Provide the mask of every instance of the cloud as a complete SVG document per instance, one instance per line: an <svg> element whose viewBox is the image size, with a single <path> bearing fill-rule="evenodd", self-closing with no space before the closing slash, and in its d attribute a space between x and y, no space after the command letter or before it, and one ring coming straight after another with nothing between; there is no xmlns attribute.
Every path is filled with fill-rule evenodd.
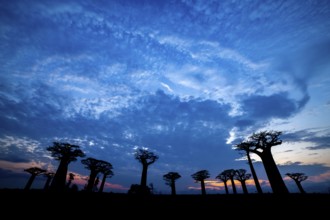
<svg viewBox="0 0 330 220"><path fill-rule="evenodd" d="M299 110L296 106L296 102L288 98L286 93L281 93L268 96L264 96L254 95L247 98L243 100L242 107L242 111L248 116L247 118L261 119L263 120L273 118L288 118Z"/></svg>
<svg viewBox="0 0 330 220"><path fill-rule="evenodd" d="M322 164L316 164L318 163L312 164L303 164L300 162L288 162L287 164L279 165L279 168L283 174L288 173L305 173L305 175L310 176L318 176L319 178L323 175L326 176L328 175L324 175L324 173L328 173L330 168L330 167L327 166Z"/></svg>
<svg viewBox="0 0 330 220"><path fill-rule="evenodd" d="M298 140L305 142L311 143L312 146L306 147L306 149L311 150L327 149L330 148L329 142L330 140L330 135L328 131L328 128L323 128L315 129L311 128L311 129L300 130L292 132L285 132L283 135L283 139L284 139L289 142L294 142Z"/></svg>

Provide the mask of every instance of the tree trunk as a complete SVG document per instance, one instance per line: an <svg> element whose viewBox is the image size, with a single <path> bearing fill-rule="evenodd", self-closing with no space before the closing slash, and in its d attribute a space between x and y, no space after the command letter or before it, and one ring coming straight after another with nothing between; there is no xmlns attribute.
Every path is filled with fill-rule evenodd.
<svg viewBox="0 0 330 220"><path fill-rule="evenodd" d="M24 189L27 190L29 190L31 187L34 180L36 176L35 174L32 174L29 179Z"/></svg>
<svg viewBox="0 0 330 220"><path fill-rule="evenodd" d="M250 157L249 151L246 152L247 154L248 161L250 168L255 184L256 188L258 193L261 194L263 193L259 182L257 176L257 175L254 168L252 161Z"/></svg>
<svg viewBox="0 0 330 220"><path fill-rule="evenodd" d="M64 191L65 187L67 173L68 167L69 162L63 159L60 162L59 166L56 172L50 187L52 191Z"/></svg>
<svg viewBox="0 0 330 220"><path fill-rule="evenodd" d="M202 195L206 195L206 192L204 180L201 180L201 185Z"/></svg>
<svg viewBox="0 0 330 220"><path fill-rule="evenodd" d="M147 164L143 164L143 166L141 178L141 182L140 184L143 189L145 189L147 185L147 172L148 166Z"/></svg>
<svg viewBox="0 0 330 220"><path fill-rule="evenodd" d="M300 181L296 180L295 181L301 193L304 193L302 194L306 193L302 186Z"/></svg>
<svg viewBox="0 0 330 220"><path fill-rule="evenodd" d="M176 193L175 181L172 181L171 186L171 193L173 196L177 194Z"/></svg>
<svg viewBox="0 0 330 220"><path fill-rule="evenodd" d="M48 175L46 182L44 186L44 190L48 190L50 185L50 183L53 177L49 176Z"/></svg>
<svg viewBox="0 0 330 220"><path fill-rule="evenodd" d="M231 182L233 191L233 194L237 194L236 186L235 185L233 177L230 177Z"/></svg>
<svg viewBox="0 0 330 220"><path fill-rule="evenodd" d="M248 191L246 186L246 182L245 181L241 181L241 183L242 189L244 194L248 194Z"/></svg>
<svg viewBox="0 0 330 220"><path fill-rule="evenodd" d="M224 183L226 194L229 194L228 186L227 185L227 181L224 181Z"/></svg>
<svg viewBox="0 0 330 220"><path fill-rule="evenodd" d="M91 170L89 178L87 188L86 186L86 191L91 192L93 191L94 184L96 177L98 173L93 170Z"/></svg>
<svg viewBox="0 0 330 220"><path fill-rule="evenodd" d="M289 192L284 182L276 164L271 153L270 148L268 149L266 149L262 152L261 157L266 173L272 189L273 193L278 194L285 194L289 193Z"/></svg>
<svg viewBox="0 0 330 220"><path fill-rule="evenodd" d="M100 187L99 192L103 192L103 187L104 189L105 182L107 175L104 174L102 180Z"/></svg>

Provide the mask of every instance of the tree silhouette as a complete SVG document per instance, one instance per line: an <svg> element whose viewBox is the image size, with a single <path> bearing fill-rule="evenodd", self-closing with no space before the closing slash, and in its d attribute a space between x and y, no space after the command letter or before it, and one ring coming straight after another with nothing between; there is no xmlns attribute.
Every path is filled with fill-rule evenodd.
<svg viewBox="0 0 330 220"><path fill-rule="evenodd" d="M24 189L27 190L29 190L31 188L32 184L34 181L36 176L40 175L41 174L46 172L47 171L38 167L30 167L32 168L24 169L24 171L30 173L31 175Z"/></svg>
<svg viewBox="0 0 330 220"><path fill-rule="evenodd" d="M141 189L141 193L145 194L151 192L147 192L150 191L147 186L147 172L149 165L153 164L159 157L152 152L150 152L146 149L137 149L134 155L136 160L138 160L142 165L142 172L140 185Z"/></svg>
<svg viewBox="0 0 330 220"><path fill-rule="evenodd" d="M98 189L98 187L97 187L100 181L98 176L97 176L94 182L93 189L92 191L97 191Z"/></svg>
<svg viewBox="0 0 330 220"><path fill-rule="evenodd" d="M163 174L163 178L165 181L167 186L168 184L171 188L171 195L176 195L176 190L175 181L181 177L182 176L178 174L180 173L174 172L170 172L168 173L164 175Z"/></svg>
<svg viewBox="0 0 330 220"><path fill-rule="evenodd" d="M221 172L220 174L216 176L216 178L222 180L224 183L226 194L229 194L228 186L227 185L227 181L230 179L226 172Z"/></svg>
<svg viewBox="0 0 330 220"><path fill-rule="evenodd" d="M74 180L75 174L71 173L69 173L69 179L67 183L66 187L69 189L73 180Z"/></svg>
<svg viewBox="0 0 330 220"><path fill-rule="evenodd" d="M51 156L56 160L60 161L59 165L56 172L50 187L51 190L58 191L64 191L65 189L66 178L68 169L68 165L72 162L77 160L77 157L84 157L85 155L79 146L66 143L53 142L53 146L51 146L47 147L47 151L51 151Z"/></svg>
<svg viewBox="0 0 330 220"><path fill-rule="evenodd" d="M246 170L244 169L239 169L237 170L236 170L234 178L239 181L240 181L240 182L242 186L243 192L244 194L248 194L248 191L246 185L246 180L250 179L251 175L252 174L246 174Z"/></svg>
<svg viewBox="0 0 330 220"><path fill-rule="evenodd" d="M235 147L237 150L241 150L245 151L248 161L249 166L253 177L256 188L258 193L262 194L263 192L260 185L257 175L254 168L252 160L250 156L250 144L248 143L242 142L239 144L235 145Z"/></svg>
<svg viewBox="0 0 330 220"><path fill-rule="evenodd" d="M233 169L226 169L228 170L224 170L223 173L224 175L228 176L228 177L231 181L232 188L233 190L233 194L237 194L237 192L236 187L234 182L234 178L236 171Z"/></svg>
<svg viewBox="0 0 330 220"><path fill-rule="evenodd" d="M309 177L307 176L303 173L287 173L284 175L286 175L293 179L297 185L301 193L306 193L301 184L301 182L307 179Z"/></svg>
<svg viewBox="0 0 330 220"><path fill-rule="evenodd" d="M44 173L44 176L47 178L44 186L44 190L48 190L50 186L51 181L53 178L55 174L54 172L48 172Z"/></svg>
<svg viewBox="0 0 330 220"><path fill-rule="evenodd" d="M202 195L206 195L205 183L204 180L210 177L210 175L208 171L206 170L202 170L200 171L199 171L191 175L192 178L197 182L201 182L201 187Z"/></svg>
<svg viewBox="0 0 330 220"><path fill-rule="evenodd" d="M104 161L89 157L89 158L81 160L81 163L84 164L86 169L90 170L90 173L87 186L86 187L86 191L90 191L89 192L93 191L93 189L95 185L95 180L98 174L99 173L106 167L113 166L108 162Z"/></svg>
<svg viewBox="0 0 330 220"><path fill-rule="evenodd" d="M289 193L289 192L283 180L276 164L274 160L270 149L274 146L282 144L282 142L279 138L282 132L278 131L261 131L263 132L255 133L250 136L248 140L244 141L242 145L237 145L238 149L243 146L248 146L250 152L257 154L261 159L262 161L273 192L277 194L285 194Z"/></svg>
<svg viewBox="0 0 330 220"><path fill-rule="evenodd" d="M105 164L102 168L100 172L103 174L102 180L99 190L99 192L103 192L104 187L106 179L107 178L111 178L114 174L112 170L113 168L111 164L109 163L107 164Z"/></svg>

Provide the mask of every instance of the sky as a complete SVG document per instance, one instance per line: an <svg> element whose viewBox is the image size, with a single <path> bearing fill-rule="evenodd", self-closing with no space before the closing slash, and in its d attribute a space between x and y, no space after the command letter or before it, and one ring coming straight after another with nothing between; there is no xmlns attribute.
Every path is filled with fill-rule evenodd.
<svg viewBox="0 0 330 220"><path fill-rule="evenodd" d="M159 156L158 160L148 168L147 183L153 185L155 194L170 194L170 188L163 179L163 175L169 172L178 172L182 177L176 181L177 194L199 194L201 185L193 180L191 174L201 170L209 170L210 178L206 179L206 193L225 194L223 182L214 177L226 169L246 169L249 174L250 169L244 156L232 147L256 132L268 130L281 131L282 144L272 148L273 157L290 192L299 192L295 182L284 174L296 172L303 173L309 178L301 183L306 192L330 192L330 2L326 0L309 1L288 0L284 1L262 0L258 1L212 0L117 0L67 0L0 1L0 188L24 188L30 176L24 169L35 166L55 172L58 164L46 149L56 141L78 145L87 156L109 162L113 165L114 176L107 179L104 191L126 193L132 184L139 184L143 167L134 157L135 149L145 148ZM83 188L89 173L79 159L69 164L69 171L76 175L73 183ZM272 192L267 177L259 156L251 154L263 192ZM41 189L47 178L38 175L31 188ZM256 192L253 180L247 180L247 186L250 193ZM243 193L240 184L236 181L237 193Z"/></svg>

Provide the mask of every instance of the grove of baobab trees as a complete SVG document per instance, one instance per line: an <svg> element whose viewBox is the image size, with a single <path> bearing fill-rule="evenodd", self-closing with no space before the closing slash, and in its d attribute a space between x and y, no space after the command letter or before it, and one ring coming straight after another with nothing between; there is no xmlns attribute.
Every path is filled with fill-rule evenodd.
<svg viewBox="0 0 330 220"><path fill-rule="evenodd" d="M254 153L260 157L264 166L271 187L274 194L285 194L289 192L280 174L271 152L271 147L282 144L282 140L278 139L282 132L276 131L262 131L251 135L244 141L235 145L235 149L246 153L247 158L252 174L247 174L245 169L237 169L239 170L229 169L225 170L215 177L224 182L224 186L227 194L229 194L227 181L230 180L233 194L237 194L237 192L234 180L240 181L242 187L243 193L247 194L246 180L253 176L254 182L258 193L262 193L262 191L249 153ZM86 156L79 146L66 143L53 142L53 146L47 147L46 150L49 151L54 159L60 161L56 173L51 172L37 167L32 167L23 171L29 172L31 176L24 189L30 189L33 181L36 176L42 174L47 178L44 189L51 189L57 191L63 191L70 186L75 174L70 173L68 182L66 183L68 169L68 165L79 157L84 157ZM110 178L114 175L112 166L109 162L89 157L80 161L90 172L85 191L92 191L99 181L98 173L104 174L98 192L103 192L106 178ZM148 167L159 159L158 155L144 148L140 149L135 149L134 158L142 164L142 170L140 184L132 184L132 192L143 194L150 194L151 191L147 184ZM176 172L170 172L162 176L168 186L171 186L171 195L176 195L176 190L175 181L182 176ZM202 170L190 175L197 182L201 182L201 190L203 195L207 194L204 179L211 177L207 170ZM286 175L293 179L296 183L301 193L306 193L300 183L308 178L302 173L287 173Z"/></svg>

